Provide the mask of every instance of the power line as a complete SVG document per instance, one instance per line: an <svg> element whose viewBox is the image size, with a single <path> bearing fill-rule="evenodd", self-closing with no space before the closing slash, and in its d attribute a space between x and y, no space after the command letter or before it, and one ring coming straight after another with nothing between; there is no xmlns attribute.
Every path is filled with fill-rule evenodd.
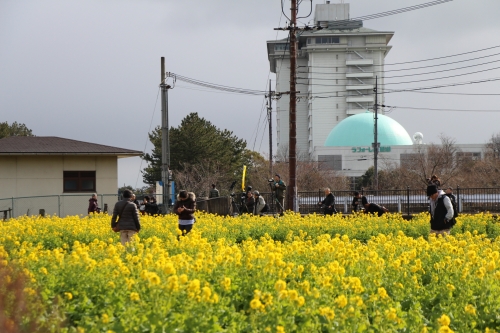
<svg viewBox="0 0 500 333"><path fill-rule="evenodd" d="M399 106L395 106L383 105L383 107L385 107L397 109L401 109L420 110L435 111L464 112L500 112L500 110L493 110L473 109L452 109L432 108L417 107Z"/></svg>
<svg viewBox="0 0 500 333"><path fill-rule="evenodd" d="M500 45L491 47L462 53L434 58L412 61L398 63L394 63L374 64L370 66L386 66L406 64L422 62L435 60L453 57L480 52L500 47ZM500 53L495 53L495 54L479 57L468 59L452 62L441 64L426 66L406 69L392 70L397 71L414 69L431 67L440 66L458 63L481 59L492 56L499 55ZM336 68L332 66L298 66L298 68L304 67L323 68Z"/></svg>
<svg viewBox="0 0 500 333"><path fill-rule="evenodd" d="M442 4L449 2L454 0L437 0L430 2L412 6L402 8L394 10L363 16L351 19L352 20L360 20L364 21L379 18L393 15L411 11L421 9L432 6ZM343 25L351 20L342 20L344 21L335 21L332 26L339 25L339 26Z"/></svg>
<svg viewBox="0 0 500 333"><path fill-rule="evenodd" d="M453 68L437 71L428 72L422 73L418 73L402 75L390 76L385 76L381 78L394 78L401 77L414 76L432 74L451 71L480 66L498 62L500 62L500 59L496 60L467 66ZM332 73L310 72L299 72L297 73L305 74L316 73L314 74L335 75L348 74L351 72L336 72ZM337 78L313 78L316 80L333 80ZM377 73L383 73L392 72L393 70L387 71L374 71ZM346 69L350 67L341 67ZM422 68L428 68L426 67L419 67ZM435 66L429 66L430 68ZM394 71L399 71L398 69Z"/></svg>
<svg viewBox="0 0 500 333"><path fill-rule="evenodd" d="M149 133L151 130L152 125L156 109L159 95L161 90L162 89L158 88L158 93L156 99L155 104L152 115L148 132L148 137L146 140L143 151L143 154L145 154L148 141L149 141ZM141 157L141 161L137 178L136 179L135 189L136 187L137 189L137 185L139 178L142 166L143 159Z"/></svg>
<svg viewBox="0 0 500 333"><path fill-rule="evenodd" d="M173 73L168 73L168 76L174 78L174 80L177 80L196 85L212 89L242 94L255 95L265 95L266 91L255 90L247 89L240 88L215 84L199 80L186 77Z"/></svg>

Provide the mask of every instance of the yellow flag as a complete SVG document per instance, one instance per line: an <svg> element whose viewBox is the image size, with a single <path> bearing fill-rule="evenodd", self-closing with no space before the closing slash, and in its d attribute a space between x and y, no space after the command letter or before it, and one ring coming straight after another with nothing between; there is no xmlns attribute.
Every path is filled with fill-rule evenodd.
<svg viewBox="0 0 500 333"><path fill-rule="evenodd" d="M244 193L245 189L245 180L246 170L246 166L243 166L242 182L242 190Z"/></svg>

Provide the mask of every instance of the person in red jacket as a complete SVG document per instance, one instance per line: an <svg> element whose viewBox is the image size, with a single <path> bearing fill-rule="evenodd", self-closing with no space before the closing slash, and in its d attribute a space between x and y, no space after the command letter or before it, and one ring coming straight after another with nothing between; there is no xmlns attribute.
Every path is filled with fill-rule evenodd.
<svg viewBox="0 0 500 333"><path fill-rule="evenodd" d="M185 235L191 231L195 221L194 213L196 210L196 198L194 193L181 190L178 195L173 211L179 216L178 223L179 230Z"/></svg>

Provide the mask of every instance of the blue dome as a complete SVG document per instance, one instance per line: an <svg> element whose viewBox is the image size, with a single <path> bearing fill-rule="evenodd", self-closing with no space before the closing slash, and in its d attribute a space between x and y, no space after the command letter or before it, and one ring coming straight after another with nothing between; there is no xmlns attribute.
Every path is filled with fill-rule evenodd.
<svg viewBox="0 0 500 333"><path fill-rule="evenodd" d="M371 146L374 141L374 114L368 111L364 113L351 116L343 120L331 130L325 142L325 146ZM378 140L381 146L413 145L412 139L404 128L395 120L387 116L378 114Z"/></svg>

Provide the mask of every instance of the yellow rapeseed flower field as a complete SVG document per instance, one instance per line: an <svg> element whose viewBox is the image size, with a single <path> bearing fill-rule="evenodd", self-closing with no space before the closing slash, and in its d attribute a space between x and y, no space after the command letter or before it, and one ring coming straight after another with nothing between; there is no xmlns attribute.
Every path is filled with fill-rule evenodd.
<svg viewBox="0 0 500 333"><path fill-rule="evenodd" d="M110 230L110 216L101 214L84 217L24 217L0 223L0 312L0 328L8 326L11 331L42 332L491 332L500 331L500 227L491 215L461 216L451 235L446 237L429 236L428 214L421 214L406 222L398 213L381 216L355 215L347 217L287 214L282 218L248 216L224 217L199 213L192 233L178 238L177 220L175 215L141 218L142 229L134 243L124 247L119 243L119 236ZM20 315L14 311L19 303L34 304Z"/></svg>

